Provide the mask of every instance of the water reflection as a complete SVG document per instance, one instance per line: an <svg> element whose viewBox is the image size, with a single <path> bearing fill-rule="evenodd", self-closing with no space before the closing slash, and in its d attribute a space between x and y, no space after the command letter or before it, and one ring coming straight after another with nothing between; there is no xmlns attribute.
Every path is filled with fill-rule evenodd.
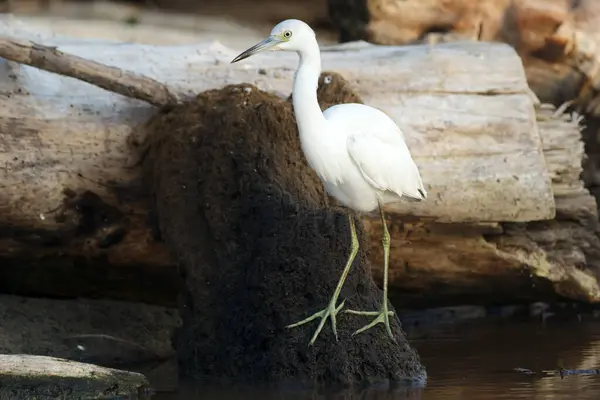
<svg viewBox="0 0 600 400"><path fill-rule="evenodd" d="M498 400L507 399L560 400L564 399L591 400L600 399L600 375L585 376L545 377L540 372L544 370L563 368L568 369L589 369L600 368L600 321L591 319L580 321L549 320L545 321L481 320L431 329L414 329L407 325L411 342L418 350L427 369L429 378L426 388L386 387L333 393L321 392L312 392L284 389L274 390L239 388L211 388L182 384L177 393L165 393L155 396L155 400L234 399L392 399L431 400L435 399L454 400ZM535 371L536 375L527 375L515 372L514 368L526 368Z"/></svg>
<svg viewBox="0 0 600 400"><path fill-rule="evenodd" d="M288 400L328 399L335 400L358 399L371 399L375 400L392 399L402 399L419 400L423 399L422 394L423 388L372 388L360 390L330 392L314 391L289 391L284 389L280 390L263 390L255 388L244 388L226 389L202 388L188 384L183 386L177 394L156 396L154 399L167 400L179 400L212 399L239 400L243 399L254 400Z"/></svg>

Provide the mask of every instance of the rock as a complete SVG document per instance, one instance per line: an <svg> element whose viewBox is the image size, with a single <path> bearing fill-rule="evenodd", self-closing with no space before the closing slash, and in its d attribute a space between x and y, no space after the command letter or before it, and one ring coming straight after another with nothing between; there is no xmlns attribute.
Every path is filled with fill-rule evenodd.
<svg viewBox="0 0 600 400"><path fill-rule="evenodd" d="M180 323L178 312L173 309L136 303L102 300L63 300L32 298L2 295L0 299L0 353L11 354L31 354L49 356L113 367L130 366L164 361L173 358L175 354L171 342L171 335Z"/></svg>
<svg viewBox="0 0 600 400"><path fill-rule="evenodd" d="M284 327L324 308L333 292L349 252L350 241L347 216L328 207L329 202L316 175L307 165L301 151L291 104L250 84L240 84L202 93L193 101L157 115L143 128L149 138L149 152L144 162L145 176L152 191L162 236L179 264L184 287L180 300L182 326L177 335L180 370L187 376L248 382L267 381L297 381L310 383L349 384L367 381L407 380L423 382L426 374L416 352L408 343L397 317L392 318L392 328L396 342L391 341L381 326L353 338L351 333L368 322L367 318L338 315L339 342L335 340L328 322L312 348L307 346L318 321L290 330ZM377 309L383 295L372 280L366 252L361 249L340 295L348 308ZM357 225L363 250L368 242L359 219Z"/></svg>
<svg viewBox="0 0 600 400"><path fill-rule="evenodd" d="M16 355L0 355L0 400L21 400L80 399L101 399L125 397L134 400L150 399L149 383L142 374L101 367L58 358L30 355Z"/></svg>

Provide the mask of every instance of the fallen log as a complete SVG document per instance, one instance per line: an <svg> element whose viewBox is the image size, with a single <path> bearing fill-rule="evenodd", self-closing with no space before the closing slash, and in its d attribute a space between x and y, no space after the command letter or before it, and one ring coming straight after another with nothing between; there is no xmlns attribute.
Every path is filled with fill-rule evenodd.
<svg viewBox="0 0 600 400"><path fill-rule="evenodd" d="M574 2L562 0L525 0L521 1L471 0L439 0L391 2L384 0L346 2L342 0L329 0L329 15L339 28L341 40L352 40L363 39L376 44L400 45L411 43L427 43L431 44L461 40L490 41L504 42L512 46L522 58L529 85L540 100L558 106L568 102L575 110L585 115L587 122L583 135L588 156L584 163L584 181L596 198L600 198L600 144L598 137L600 110L600 23L600 2L593 0L582 0Z"/></svg>
<svg viewBox="0 0 600 400"><path fill-rule="evenodd" d="M388 223L391 228L392 241L391 258L395 263L389 281L394 282L396 306L433 306L440 299L428 298L432 292L443 293L444 304L480 303L484 299L510 299L516 301L546 300L551 301L561 297L594 303L600 301L600 246L598 218L595 199L584 186L580 178L582 170L581 162L584 152L580 129L580 117L563 113L551 106L546 105L537 108L537 116L547 164L552 178L556 207L556 217L551 220L520 223L508 222L481 224L444 224L421 221L408 222L397 216L390 216ZM379 244L372 240L371 253L375 280L381 279L383 255ZM367 229L372 235L380 231L380 222L374 219L368 221Z"/></svg>
<svg viewBox="0 0 600 400"><path fill-rule="evenodd" d="M528 255L543 242L539 259L548 260L549 270L559 271L563 269L555 265L584 266L598 276L597 212L593 210L594 202L583 186L583 182L596 197L600 196L600 146L597 133L599 128L600 102L598 92L600 85L600 32L598 26L600 3L592 0L572 2L561 0L543 1L539 0L507 1L441 0L390 2L383 0L348 2L329 0L329 13L339 29L342 40L364 39L373 43L396 45L412 43L446 43L461 40L495 42L504 42L512 46L522 58L529 85L541 102L569 106L587 118L582 134L573 134L569 140L545 137L544 131L557 132L552 126L555 122L567 129L563 122L547 120L540 122L540 131L550 171L561 163L556 155L571 152L572 175L554 174L553 184L557 208L557 218L552 222L522 225L512 241L517 248L501 249L493 238L506 238L515 235L514 224L510 230L500 225L493 229L488 226L478 228L464 254L478 254L481 267L474 271L466 267L474 262L469 256L443 261L442 255L437 257L440 261L429 269L406 267L406 273L398 273L406 278L405 287L410 287L412 281L416 292L425 288L419 284L426 276L425 271L436 271L435 282L445 287L444 292L455 290L457 296L469 294L471 290L461 291L484 277L474 277L487 269L482 265L496 266L511 263L517 268L521 263L532 264L532 257L514 258L516 249L526 247ZM590 288L581 299L587 301L597 301L597 289ZM441 243L451 239L432 236L426 240ZM556 289L560 293L572 292L566 280L563 289ZM587 156L583 158L582 142L576 136L582 136L585 143ZM442 276L454 268L457 272L446 277L445 284ZM481 294L487 292L490 288L480 285ZM523 284L526 291L532 290L524 279ZM403 259L400 253L409 251L398 249L397 258ZM404 254L404 259L416 257L412 254ZM550 247L559 244L562 251ZM568 187L572 188L567 195L563 190ZM577 267L571 273L579 274ZM457 238L452 233L451 242ZM583 171L578 167L582 161ZM501 267L505 271L512 269Z"/></svg>
<svg viewBox="0 0 600 400"><path fill-rule="evenodd" d="M554 203L541 148L533 107L519 60L511 49L505 46L490 48L486 46L468 47L450 45L432 52L427 47L407 48L364 47L360 49L340 51L334 47L323 53L324 65L340 73L355 85L365 101L384 110L405 127L407 140L420 167L432 193L428 206L399 203L388 206L391 212L431 217L441 221L525 221L551 218L554 214ZM18 41L5 37L1 43L2 57L47 69L53 57L65 60L60 68L51 68L53 72L67 74L110 90L162 105L169 105L186 91L199 92L220 86L224 83L249 82L281 94L289 91L295 60L293 55L270 54L238 66L225 66L236 52L217 45L160 47L132 45L107 46L104 50L100 44L68 45L56 50L53 45L44 47L32 42ZM29 105L26 100L38 96L57 95L56 88L78 94L59 104L35 105L43 115L22 122L27 128L44 133L39 139L51 148L58 145L51 121L66 108L69 128L75 130L78 121L85 120L87 128L86 137L92 136L92 122L82 117L81 107L89 107L97 101L96 115L103 120L103 137L118 125L123 133L124 124L135 125L151 114L152 108L112 94L108 95L96 89L82 83L22 67L22 71L9 71L5 88L11 95L6 114L23 116ZM98 63L110 64L119 68L132 68L141 76L149 76L173 88L168 90L162 85L154 84L154 99L149 98L150 87L140 91L141 84L121 85L123 81L133 81L123 76L109 84L107 77L116 75L114 70L100 72ZM5 163L5 169L18 171L23 159L18 157ZM47 83L40 87L30 79L40 72ZM131 66L132 51L139 53L138 64ZM372 58L380 60L375 68L364 60ZM81 67L81 58L97 61ZM66 60L63 52L79 55ZM448 176L460 177L448 185ZM88 75L100 75L102 79L89 79ZM115 106L120 106L120 114L114 115ZM481 76L481 81L473 81L473 75ZM453 70L451 80L446 74ZM27 94L13 93L19 89ZM160 62L168 58L169 65ZM39 223L39 213L33 217ZM136 154L123 154L130 158Z"/></svg>
<svg viewBox="0 0 600 400"><path fill-rule="evenodd" d="M137 164L145 140L132 129L155 112L147 104L102 90L88 84L8 61L2 61L0 88L4 108L0 112L0 127L3 149L0 158L4 171L0 195L1 249L0 290L7 292L114 297L172 304L177 289L173 261L153 231L147 215L148 203ZM437 224L511 221L524 222L553 218L555 203L542 151L533 104L518 56L506 45L460 44L412 47L342 46L324 50L324 68L336 70L351 82L366 103L381 107L406 128L406 136L432 196L426 209L401 204L389 206L389 213L435 220ZM294 56L268 55L234 66L226 65L237 52L217 45L161 47L83 42L68 38L53 37L42 39L45 46L59 46L60 51L109 65L124 68L165 83L176 92L197 92L235 82L249 82L284 95L290 90ZM7 24L3 33L17 36L19 43L42 37ZM559 169L579 163L581 153L565 151ZM557 129L560 134L578 142L578 131ZM392 271L391 287L403 288L399 275ZM396 271L404 269L403 260L393 258L391 268ZM586 290L576 280L574 292L589 299ZM478 268L477 251L466 268ZM371 237L375 247L380 240L376 230Z"/></svg>

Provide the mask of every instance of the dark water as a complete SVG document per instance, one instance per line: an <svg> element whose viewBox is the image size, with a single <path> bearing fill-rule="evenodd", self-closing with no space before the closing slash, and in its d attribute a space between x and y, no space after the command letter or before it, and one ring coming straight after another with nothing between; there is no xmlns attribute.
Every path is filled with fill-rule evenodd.
<svg viewBox="0 0 600 400"><path fill-rule="evenodd" d="M428 373L428 381L425 388L371 388L367 390L339 392L335 394L286 390L267 390L242 388L214 389L206 387L182 384L177 393L162 393L155 396L152 400L235 399L311 399L320 398L343 399L389 399L498 400L503 399L600 400L600 375L594 375L544 376L542 371L563 369L572 370L586 370L600 368L600 319L591 315L575 316L571 318L549 318L544 321L540 318L528 318L524 320L499 318L484 318L461 323L417 327L411 326L410 320L404 324L412 344L417 348ZM524 368L537 372L533 376L518 372L514 368Z"/></svg>

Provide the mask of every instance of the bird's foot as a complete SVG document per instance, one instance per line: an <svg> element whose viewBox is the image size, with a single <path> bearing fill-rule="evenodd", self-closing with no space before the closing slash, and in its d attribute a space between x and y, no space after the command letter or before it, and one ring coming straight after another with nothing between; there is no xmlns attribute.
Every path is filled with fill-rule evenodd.
<svg viewBox="0 0 600 400"><path fill-rule="evenodd" d="M323 327L328 317L331 319L332 328L336 341L338 340L336 324L336 316L343 307L345 302L345 300L336 307L335 304L336 298L333 298L330 302L328 306L324 309L303 320L293 324L287 325L286 328L294 328L309 322L317 318L322 318L308 346L312 346Z"/></svg>
<svg viewBox="0 0 600 400"><path fill-rule="evenodd" d="M388 334L392 340L395 340L390 327L389 317L394 316L394 311L388 311L386 302L385 301L380 311L366 311L346 310L343 312L358 315L374 316L375 317L372 322L366 325L354 332L352 336L354 336L367 330L373 327L379 323L383 323L385 327Z"/></svg>

